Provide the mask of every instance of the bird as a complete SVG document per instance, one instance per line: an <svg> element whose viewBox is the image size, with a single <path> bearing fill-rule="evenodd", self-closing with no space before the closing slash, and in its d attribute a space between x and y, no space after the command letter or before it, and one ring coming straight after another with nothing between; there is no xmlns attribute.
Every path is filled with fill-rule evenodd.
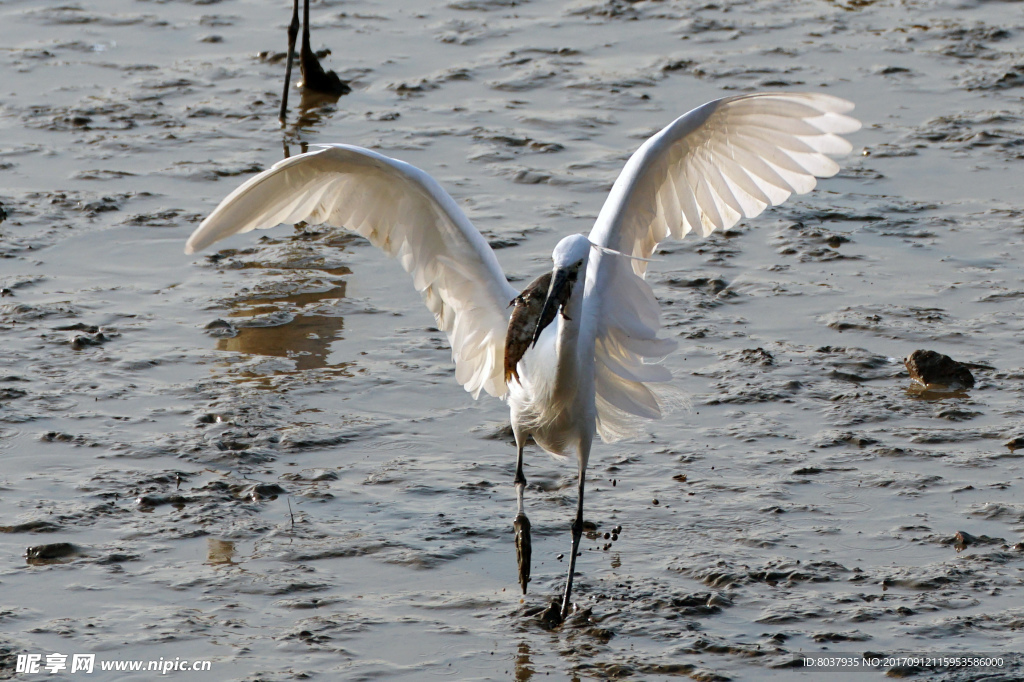
<svg viewBox="0 0 1024 682"><path fill-rule="evenodd" d="M324 71L310 45L309 14L309 0L304 0L302 28L302 39L300 55L300 69L303 77L302 88L332 96L335 100L342 95L348 94L351 90L349 82L343 80L333 71ZM293 14L288 29L288 48L286 62L286 70L279 119L282 123L286 120L288 100L295 45L300 25L298 9L298 0L293 0Z"/></svg>
<svg viewBox="0 0 1024 682"><path fill-rule="evenodd" d="M287 223L325 224L357 233L401 263L450 343L457 381L476 399L483 392L507 402L517 451L514 480L517 510L513 525L522 592L531 580L530 524L524 509L524 447L529 439L554 456L576 456L577 499L565 585L545 614L556 625L568 618L582 530L586 471L595 437L615 443L667 412L670 372L661 362L678 344L659 335L659 305L644 276L659 243L695 231L705 237L814 188L818 179L835 175L840 167L832 157L848 154L853 146L843 135L860 129L849 101L828 94L776 92L734 95L709 102L686 112L644 142L628 159L612 187L589 233L564 236L553 249L551 269L520 292L509 283L491 247L449 194L425 171L375 151L346 144L326 145L279 162L243 183L223 200L188 238L185 253L193 254L228 236Z"/></svg>

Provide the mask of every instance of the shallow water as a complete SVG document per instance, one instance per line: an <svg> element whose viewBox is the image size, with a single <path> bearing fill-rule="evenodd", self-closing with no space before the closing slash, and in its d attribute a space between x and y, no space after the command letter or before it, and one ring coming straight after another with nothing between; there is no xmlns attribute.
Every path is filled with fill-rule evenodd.
<svg viewBox="0 0 1024 682"><path fill-rule="evenodd" d="M313 44L334 51L326 64L354 82L351 96L294 112L283 131L276 120L284 64L257 54L282 51L288 3L244 1L23 0L0 3L0 289L0 459L0 678L12 676L17 653L94 652L106 659L209 659L216 679L789 679L815 676L791 664L806 652L1024 652L1022 454L1006 445L1023 435L1024 391L1021 163L1024 156L1024 16L1020 2L446 2L315 2ZM449 349L399 268L360 240L310 226L234 238L213 258L180 253L189 232L238 182L306 144L349 141L402 158L436 175L493 243L502 264L520 285L543 272L559 237L589 228L624 158L650 133L693 106L730 93L774 89L824 91L853 100L864 125L839 177L724 234L665 245L650 271L666 329L682 346L668 362L692 406L648 426L646 439L594 447L586 511L599 533L585 538L577 584L580 613L560 629L545 631L535 617L561 586L575 491L573 467L531 451L527 503L534 526L534 579L527 597L519 595L512 538L514 446L501 434L508 410L495 399L472 400L454 381ZM916 394L899 359L920 347L986 366L973 390L942 396ZM29 561L27 546L73 544L68 556ZM956 550L956 532L999 539ZM602 534L622 525L614 544Z"/></svg>

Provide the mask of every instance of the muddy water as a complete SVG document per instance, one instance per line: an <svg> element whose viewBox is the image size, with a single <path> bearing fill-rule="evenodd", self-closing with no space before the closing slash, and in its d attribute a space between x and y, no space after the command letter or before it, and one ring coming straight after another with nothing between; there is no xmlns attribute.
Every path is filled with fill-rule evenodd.
<svg viewBox="0 0 1024 682"><path fill-rule="evenodd" d="M14 0L0 4L0 329L0 677L12 676L17 653L94 652L102 659L207 659L217 679L789 679L811 675L792 664L807 652L1011 652L1024 650L1022 453L1024 390L1021 161L1024 150L1024 6L1016 2L341 2L314 2L314 46L334 51L326 64L353 82L353 93L337 102L306 102L281 130L277 121L287 3L255 1ZM213 255L182 256L183 240L215 203L246 177L307 144L350 141L405 159L436 175L491 240L506 271L521 284L540 273L561 235L588 229L623 160L647 135L694 105L730 93L772 89L824 91L852 99L864 124L841 174L812 193L721 235L666 245L650 272L668 334L682 342L669 364L692 406L650 426L646 439L594 447L586 515L599 529L584 540L577 617L549 632L534 617L560 588L574 496L573 468L536 452L527 458L535 566L530 595L519 596L511 531L513 446L501 433L508 413L498 400L474 401L454 383L449 350L399 269L360 240L311 226L237 238ZM926 347L981 366L972 390L942 395L915 393L899 358ZM980 539L957 552L957 531Z"/></svg>

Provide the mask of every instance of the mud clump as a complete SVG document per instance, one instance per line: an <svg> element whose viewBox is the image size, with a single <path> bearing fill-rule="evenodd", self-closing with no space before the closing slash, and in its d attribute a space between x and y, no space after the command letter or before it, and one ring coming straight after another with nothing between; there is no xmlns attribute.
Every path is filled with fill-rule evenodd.
<svg viewBox="0 0 1024 682"><path fill-rule="evenodd" d="M101 332L93 335L84 334L76 335L71 339L69 343L74 350L81 350L88 347L104 345L110 338Z"/></svg>
<svg viewBox="0 0 1024 682"><path fill-rule="evenodd" d="M976 536L964 531L958 531L953 538L951 543L958 553L971 546L998 545L1006 545L1005 538L993 538L986 535Z"/></svg>
<svg viewBox="0 0 1024 682"><path fill-rule="evenodd" d="M72 544L65 542L53 543L28 547L25 555L27 563L34 565L38 565L63 562L81 554L79 548Z"/></svg>
<svg viewBox="0 0 1024 682"><path fill-rule="evenodd" d="M29 532L40 533L55 532L61 530L60 526L46 521L38 520L12 525L0 525L0 533L24 533Z"/></svg>
<svg viewBox="0 0 1024 682"><path fill-rule="evenodd" d="M238 331L231 323L219 318L205 325L205 329L209 335L218 338L232 338L238 335Z"/></svg>
<svg viewBox="0 0 1024 682"><path fill-rule="evenodd" d="M236 493L240 499L255 502L261 501L265 499L274 500L279 496L287 494L287 491L279 485L272 483L259 483L246 486L233 486L232 491Z"/></svg>
<svg viewBox="0 0 1024 682"><path fill-rule="evenodd" d="M189 504L195 501L193 498L177 494L165 495L148 494L137 497L135 501L138 507L144 511L150 511L158 507L166 505L170 505L180 510Z"/></svg>
<svg viewBox="0 0 1024 682"><path fill-rule="evenodd" d="M954 360L947 356L934 351L924 350L916 350L903 361L912 380L926 387L941 386L954 389L959 388L965 389L974 388L975 380L969 368L965 364Z"/></svg>

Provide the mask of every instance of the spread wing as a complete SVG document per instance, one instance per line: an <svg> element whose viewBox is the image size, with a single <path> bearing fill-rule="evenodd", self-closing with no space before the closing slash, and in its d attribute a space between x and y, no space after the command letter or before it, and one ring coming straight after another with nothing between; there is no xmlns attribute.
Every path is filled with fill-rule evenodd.
<svg viewBox="0 0 1024 682"><path fill-rule="evenodd" d="M629 159L612 189L589 236L592 243L644 259L651 255L659 242L697 230L704 236L761 213L766 207L813 189L817 177L832 177L840 168L829 156L849 153L853 147L839 134L857 131L861 123L843 114L854 108L850 102L824 94L769 93L735 96L713 101L686 113L644 143ZM606 441L626 434L631 415L656 418L661 416L661 401L646 383L667 380L667 370L651 362L671 352L676 343L655 338L660 326L657 303L644 278L647 262L595 251L590 263L587 281L589 305L596 306L598 429Z"/></svg>
<svg viewBox="0 0 1024 682"><path fill-rule="evenodd" d="M451 343L458 382L477 398L481 389L499 398L506 394L503 363L504 339L508 322L508 303L518 294L505 277L492 250L459 207L432 177L411 165L356 146L334 145L281 161L238 187L204 220L187 241L185 252L191 254L231 235L301 221L344 228L361 235L401 263Z"/></svg>

